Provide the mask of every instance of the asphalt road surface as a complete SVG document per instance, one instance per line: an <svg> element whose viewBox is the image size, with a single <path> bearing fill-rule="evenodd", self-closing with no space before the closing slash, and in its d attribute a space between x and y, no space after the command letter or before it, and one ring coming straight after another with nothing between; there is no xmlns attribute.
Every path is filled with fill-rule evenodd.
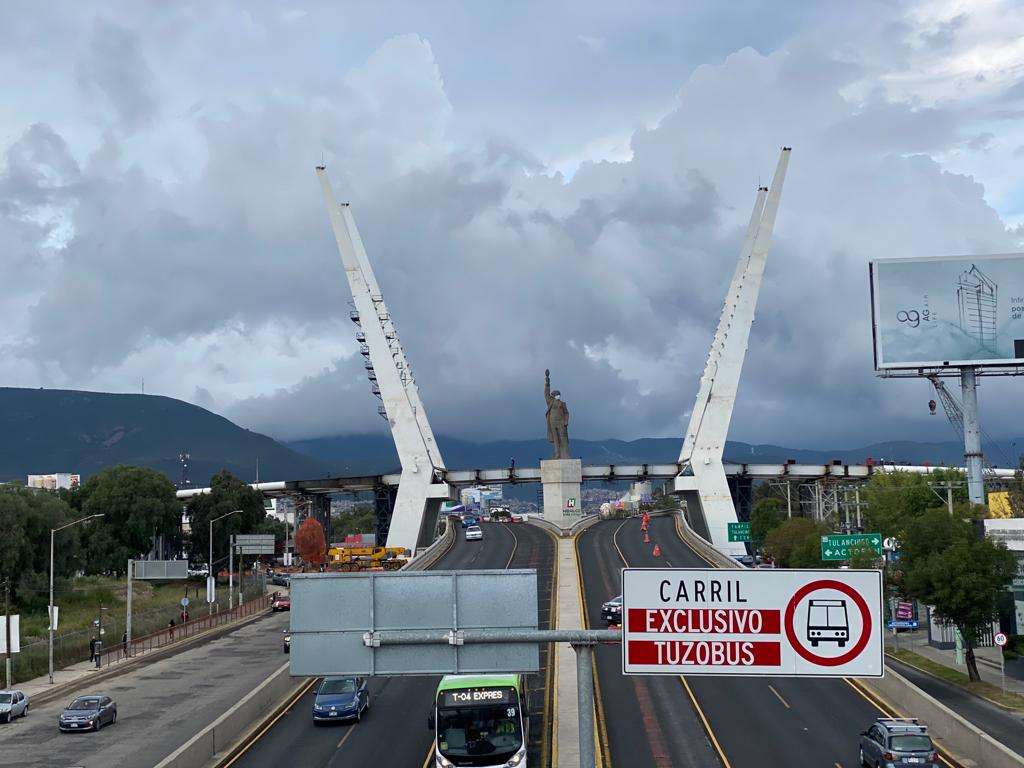
<svg viewBox="0 0 1024 768"><path fill-rule="evenodd" d="M82 689L79 694L104 693L112 696L118 707L118 721L96 733L59 733L57 726L58 715L74 696L30 708L29 716L0 727L0 764L5 768L37 767L42 768L151 768L259 684L283 663L282 632L288 621L287 613L270 615L216 639L100 683L96 689Z"/></svg>
<svg viewBox="0 0 1024 768"><path fill-rule="evenodd" d="M766 766L824 766L832 768L854 768L858 758L858 734L882 713L847 682L831 679L688 677L684 681L675 676L614 679L620 667L619 648L598 653L598 671L601 688L603 724L608 736L609 764L615 767L724 765L718 750L732 768L762 768ZM621 593L618 571L624 558L631 567L710 567L676 535L672 517L662 516L651 519L651 543L643 544L639 519L601 521L579 537L578 544L582 562L589 620L600 627L600 602ZM661 544L662 556L656 559L651 553L655 542ZM719 746L709 745L708 732ZM707 729L702 729L701 720L707 720Z"/></svg>
<svg viewBox="0 0 1024 768"><path fill-rule="evenodd" d="M382 677L369 680L371 708L360 723L318 727L313 725L311 714L314 693L312 689L303 696L232 765L247 768L279 768L292 765L310 768L362 765L378 768L416 768L427 765L433 742L433 732L426 726L439 677ZM454 548L435 565L435 570L538 568L540 589L539 602L542 626L546 626L550 601L550 580L554 557L554 542L546 532L533 525L483 523L483 541L466 542L460 529ZM531 724L531 765L548 764L541 756L548 750L544 706L548 697L548 687L534 683L536 696L531 696L531 709L535 714Z"/></svg>

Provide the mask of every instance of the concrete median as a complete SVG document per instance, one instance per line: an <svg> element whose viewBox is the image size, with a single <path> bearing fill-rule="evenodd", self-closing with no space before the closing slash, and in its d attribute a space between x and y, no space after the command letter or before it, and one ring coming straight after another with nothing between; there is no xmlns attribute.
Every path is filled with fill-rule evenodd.
<svg viewBox="0 0 1024 768"><path fill-rule="evenodd" d="M203 768L211 763L215 756L231 747L254 723L262 719L301 686L304 680L289 677L289 666L286 662L278 669L228 710L159 763L155 768Z"/></svg>

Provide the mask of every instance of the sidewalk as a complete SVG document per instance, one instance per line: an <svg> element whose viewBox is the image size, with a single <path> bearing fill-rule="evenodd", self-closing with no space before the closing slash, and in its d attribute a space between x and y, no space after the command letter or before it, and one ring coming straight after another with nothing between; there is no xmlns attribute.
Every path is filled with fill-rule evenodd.
<svg viewBox="0 0 1024 768"><path fill-rule="evenodd" d="M912 633L908 632L901 633L896 638L890 633L886 633L885 642L887 650L903 649L912 651L924 657L967 675L967 669L965 664L956 665L955 651L938 649L928 644L926 631L920 630ZM982 680L997 687L1001 687L1000 662L1000 652L998 648L976 648L975 653L979 673ZM1011 675L1016 670L1017 664L1008 664L1005 679L1006 691L1024 695L1024 681Z"/></svg>
<svg viewBox="0 0 1024 768"><path fill-rule="evenodd" d="M99 682L118 675L151 660L155 661L177 653L212 638L216 637L268 613L270 593L243 606L213 616L220 619L212 623L202 617L189 622L199 631L189 632L186 625L179 625L172 641L165 630L141 638L133 639L133 654L129 659L123 656L120 644L104 655L101 668L97 668L94 661L84 661L54 670L52 685L47 675L16 683L14 687L24 693L29 698L30 704L40 701L48 701L90 685L90 679Z"/></svg>

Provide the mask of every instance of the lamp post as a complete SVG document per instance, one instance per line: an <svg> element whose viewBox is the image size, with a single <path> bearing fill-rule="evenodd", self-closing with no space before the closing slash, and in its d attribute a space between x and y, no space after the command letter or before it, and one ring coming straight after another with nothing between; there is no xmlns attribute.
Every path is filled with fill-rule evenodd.
<svg viewBox="0 0 1024 768"><path fill-rule="evenodd" d="M208 571L208 578L213 579L215 585L215 577L212 566L213 560L213 523L219 520L240 512L243 510L234 510L209 520L209 548ZM208 600L209 612L211 616L213 611L212 607L213 602Z"/></svg>
<svg viewBox="0 0 1024 768"><path fill-rule="evenodd" d="M48 613L49 619L48 642L48 667L49 683L53 685L53 646L55 629L54 628L54 606L53 599L54 577L54 549L55 533L91 519L103 517L101 513L80 518L64 525L51 529L49 587L49 609Z"/></svg>

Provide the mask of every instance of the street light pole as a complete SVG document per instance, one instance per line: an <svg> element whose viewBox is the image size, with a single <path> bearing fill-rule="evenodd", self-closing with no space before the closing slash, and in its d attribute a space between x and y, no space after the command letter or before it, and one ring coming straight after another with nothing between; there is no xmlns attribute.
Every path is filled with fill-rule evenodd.
<svg viewBox="0 0 1024 768"><path fill-rule="evenodd" d="M208 571L208 578L213 580L215 586L215 577L212 566L213 560L213 523L219 520L240 512L243 510L234 510L209 520L209 548ZM213 602L208 600L209 614L212 615L213 611Z"/></svg>
<svg viewBox="0 0 1024 768"><path fill-rule="evenodd" d="M53 684L53 647L55 630L54 623L54 604L53 600L54 582L54 549L55 533L91 519L103 517L101 513L80 518L57 528L51 528L50 555L49 594L48 616L49 620L48 637L48 672L49 684Z"/></svg>

